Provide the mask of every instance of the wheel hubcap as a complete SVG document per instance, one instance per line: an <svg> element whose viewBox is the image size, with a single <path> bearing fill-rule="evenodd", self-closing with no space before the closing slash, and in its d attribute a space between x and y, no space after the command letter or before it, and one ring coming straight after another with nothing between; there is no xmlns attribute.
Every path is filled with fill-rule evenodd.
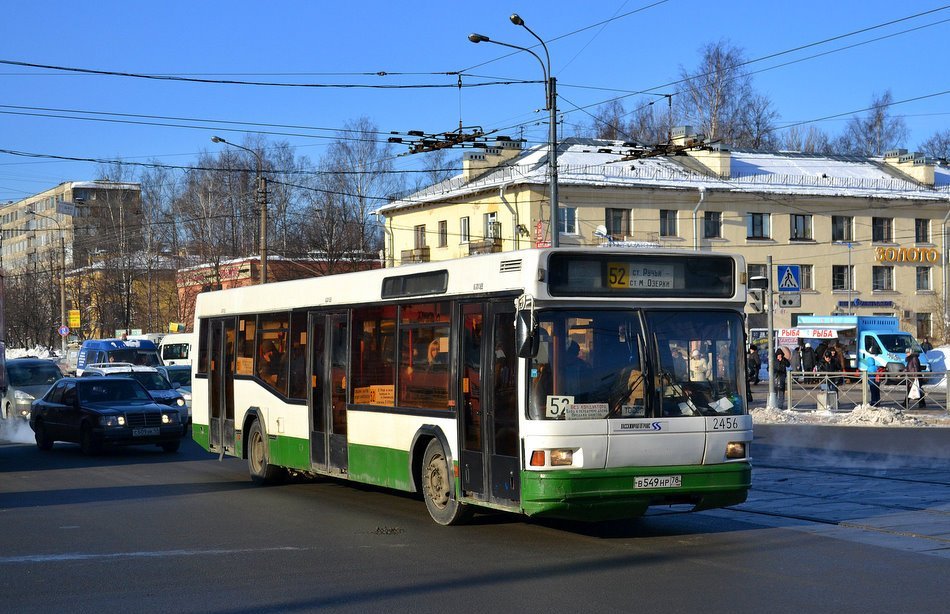
<svg viewBox="0 0 950 614"><path fill-rule="evenodd" d="M429 496L430 500L439 508L443 508L447 505L449 498L449 486L447 477L441 457L436 456L430 462L427 469L427 480Z"/></svg>

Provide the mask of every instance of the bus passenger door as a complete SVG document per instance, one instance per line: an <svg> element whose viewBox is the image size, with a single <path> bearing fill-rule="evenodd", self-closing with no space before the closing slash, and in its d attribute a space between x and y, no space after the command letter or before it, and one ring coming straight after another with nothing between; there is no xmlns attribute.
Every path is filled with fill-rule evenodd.
<svg viewBox="0 0 950 614"><path fill-rule="evenodd" d="M209 426L209 437L210 449L234 453L235 428L234 411L234 373L235 349L235 322L233 318L225 318L212 321L210 326L209 361L209 403L210 407Z"/></svg>
<svg viewBox="0 0 950 614"><path fill-rule="evenodd" d="M460 362L462 389L459 397L462 401L460 420L460 472L463 491L476 498L502 504L520 501L520 445L517 388L518 359L515 353L514 326L515 309L512 303L468 304L462 306L463 325Z"/></svg>
<svg viewBox="0 0 950 614"><path fill-rule="evenodd" d="M332 314L327 321L327 329L328 342L325 360L328 370L325 380L328 384L329 408L327 419L329 450L329 469L342 474L348 472L347 437L346 374L348 357L349 340L347 314Z"/></svg>
<svg viewBox="0 0 950 614"><path fill-rule="evenodd" d="M309 368L310 382L308 397L308 403L310 414L310 454L312 467L327 470L328 451L327 422L327 408L330 402L329 394L330 388L327 384L326 340L326 314L311 312L309 316L308 333L308 340L310 348Z"/></svg>

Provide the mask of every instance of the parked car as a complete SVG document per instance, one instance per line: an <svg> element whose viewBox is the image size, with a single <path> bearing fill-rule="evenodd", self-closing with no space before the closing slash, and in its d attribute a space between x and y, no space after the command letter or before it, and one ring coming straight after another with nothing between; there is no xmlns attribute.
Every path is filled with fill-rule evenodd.
<svg viewBox="0 0 950 614"><path fill-rule="evenodd" d="M179 410L183 429L187 429L190 418L189 405L183 394L171 384L164 374L155 367L135 365L127 363L99 363L88 365L84 371L81 377L96 377L107 376L130 377L143 385L156 402L174 407Z"/></svg>
<svg viewBox="0 0 950 614"><path fill-rule="evenodd" d="M92 364L114 362L125 362L138 365L153 366L158 366L162 364L155 343L146 339L94 339L84 341L80 347L75 370L76 375L81 376L86 367Z"/></svg>
<svg viewBox="0 0 950 614"><path fill-rule="evenodd" d="M158 371L164 375L175 389L183 396L190 413L192 396L192 370L191 365L182 364L180 365L168 365L157 367Z"/></svg>
<svg viewBox="0 0 950 614"><path fill-rule="evenodd" d="M55 382L63 378L63 374L52 360L24 357L6 360L6 376L7 388L3 394L2 403L2 417L6 419L17 418L25 420L29 419L32 402L37 398L41 398Z"/></svg>
<svg viewBox="0 0 950 614"><path fill-rule="evenodd" d="M50 450L56 441L79 443L84 454L96 454L105 446L153 444L170 453L178 450L184 434L178 409L157 403L140 383L128 377L89 377L85 378L63 378L56 382L43 398L34 401L30 417L30 425L34 432L37 447L42 450Z"/></svg>

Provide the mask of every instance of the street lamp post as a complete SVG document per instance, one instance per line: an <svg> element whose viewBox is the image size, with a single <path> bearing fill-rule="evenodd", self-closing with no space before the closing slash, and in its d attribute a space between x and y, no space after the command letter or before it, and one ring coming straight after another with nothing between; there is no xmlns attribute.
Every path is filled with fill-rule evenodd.
<svg viewBox="0 0 950 614"><path fill-rule="evenodd" d="M260 284L267 284L267 198L266 179L263 174L263 161L261 155L256 151L251 149L228 141L218 136L212 136L211 140L215 143L220 143L244 150L254 155L257 165L256 170L258 185L257 192L258 202L260 207Z"/></svg>
<svg viewBox="0 0 950 614"><path fill-rule="evenodd" d="M60 248L61 246L60 261L61 272L60 279L60 323L58 329L66 325L66 303L65 299L66 289L66 260L65 237L64 229L58 220L50 216L28 209L27 212L32 215L46 218L54 222L60 234ZM60 334L61 338L62 357L66 355L66 335Z"/></svg>
<svg viewBox="0 0 950 614"><path fill-rule="evenodd" d="M557 149L556 96L556 80L553 76L549 53L544 41L526 25L523 19L517 13L510 15L510 21L515 25L522 27L538 40L545 53L546 64L535 52L528 48L503 42L493 40L486 36L475 33L469 35L469 40L474 43L487 42L527 52L534 56L541 64L545 82L545 108L549 113L549 132L548 141L549 153L548 157L549 167L552 237L551 247L559 247L559 213L558 190Z"/></svg>

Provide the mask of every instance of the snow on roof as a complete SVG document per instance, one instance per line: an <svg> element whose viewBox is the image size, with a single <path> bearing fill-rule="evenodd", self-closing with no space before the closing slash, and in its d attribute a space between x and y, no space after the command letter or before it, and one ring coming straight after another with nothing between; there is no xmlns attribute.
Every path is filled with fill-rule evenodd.
<svg viewBox="0 0 950 614"><path fill-rule="evenodd" d="M935 170L936 187L931 189L887 171L882 159L861 157L743 150L730 151L731 172L729 179L720 179L691 170L671 156L655 156L621 161L623 157L639 148L616 141L571 138L560 142L558 158L559 184L564 185L616 186L680 189L705 189L738 192L923 200L940 201L950 197L950 169L945 165L938 165ZM380 207L377 211L382 213L499 188L506 184L544 184L548 181L546 144L534 146L512 160L470 181L459 175Z"/></svg>

